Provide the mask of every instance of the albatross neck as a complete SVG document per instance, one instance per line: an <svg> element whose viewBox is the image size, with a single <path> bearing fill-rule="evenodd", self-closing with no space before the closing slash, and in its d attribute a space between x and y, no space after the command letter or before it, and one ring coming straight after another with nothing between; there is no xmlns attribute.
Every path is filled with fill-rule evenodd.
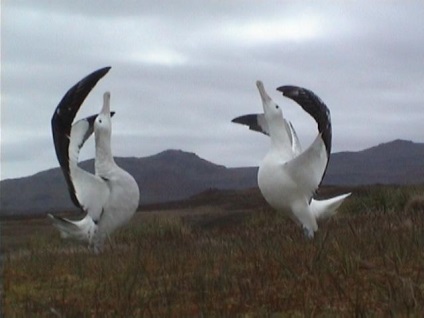
<svg viewBox="0 0 424 318"><path fill-rule="evenodd" d="M101 131L95 134L95 141L96 145L95 147L96 151L95 162L95 169L97 173L101 173L109 171L110 166L115 165L114 157L113 159L111 148L111 131Z"/></svg>
<svg viewBox="0 0 424 318"><path fill-rule="evenodd" d="M291 147L291 141L289 136L284 126L283 120L279 118L274 118L269 124L270 132L270 136L272 148L276 150L283 150Z"/></svg>

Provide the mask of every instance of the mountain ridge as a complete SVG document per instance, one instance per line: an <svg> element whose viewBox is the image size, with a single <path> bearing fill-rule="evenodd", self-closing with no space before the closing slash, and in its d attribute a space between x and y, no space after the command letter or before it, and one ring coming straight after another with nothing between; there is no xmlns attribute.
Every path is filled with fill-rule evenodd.
<svg viewBox="0 0 424 318"><path fill-rule="evenodd" d="M257 187L257 167L248 167L230 168L207 161L194 153L173 149L161 151L157 154L140 158L132 157L115 157L116 162L136 178L141 194L140 205L159 203L182 200L209 189L237 190ZM417 143L398 139L359 151L333 153L331 157L326 175L323 181L323 185L355 186L369 184L424 184L424 143ZM43 214L49 212L77 210L71 202L61 170L57 167L36 173L32 176L14 179L7 179L0 182L0 197L1 215ZM80 163L81 167L89 171L94 171L94 163L92 159Z"/></svg>

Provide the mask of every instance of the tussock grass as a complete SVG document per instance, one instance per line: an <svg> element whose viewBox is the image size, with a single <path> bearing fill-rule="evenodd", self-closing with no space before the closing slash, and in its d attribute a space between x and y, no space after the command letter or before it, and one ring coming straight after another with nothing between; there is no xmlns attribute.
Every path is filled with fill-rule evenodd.
<svg viewBox="0 0 424 318"><path fill-rule="evenodd" d="M424 213L424 194L420 194L422 195L417 194L417 195L412 196L407 202L405 206L405 210L406 212L415 211L422 211L420 212Z"/></svg>
<svg viewBox="0 0 424 318"><path fill-rule="evenodd" d="M4 266L4 310L7 317L37 316L42 317L134 317L243 316L247 317L360 316L420 316L424 311L424 214L421 209L407 207L413 198L423 193L423 187L370 187L358 191L346 201L339 215L320 224L320 229L314 240L307 240L293 222L263 206L230 226L199 227L176 215L152 216L133 224L115 235L112 244L99 256L92 255L82 248L54 239L47 233L25 247L26 253L17 257L16 252L7 254Z"/></svg>

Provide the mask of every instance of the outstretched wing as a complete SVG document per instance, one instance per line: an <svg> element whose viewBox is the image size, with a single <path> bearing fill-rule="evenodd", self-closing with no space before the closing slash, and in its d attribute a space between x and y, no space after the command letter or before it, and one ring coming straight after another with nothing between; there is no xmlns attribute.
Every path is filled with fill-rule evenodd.
<svg viewBox="0 0 424 318"><path fill-rule="evenodd" d="M269 127L266 121L264 113L260 114L250 114L237 117L232 120L232 122L248 126L250 130L260 132L268 136L270 135ZM301 151L301 146L298 137L294 128L290 122L283 118L283 122L284 128L288 135L291 143L292 148L292 152L296 157Z"/></svg>
<svg viewBox="0 0 424 318"><path fill-rule="evenodd" d="M331 117L329 109L319 97L311 91L307 89L301 87L293 86L282 86L276 89L281 92L284 96L289 98L293 100L297 103L309 114L314 118L317 123L319 133L321 133L323 142L324 142L328 156L330 156L331 151L332 135Z"/></svg>
<svg viewBox="0 0 424 318"><path fill-rule="evenodd" d="M319 134L309 148L293 159L284 165L285 168L292 177L307 193L309 198L312 199L312 197L322 181L326 171L331 151L331 141L332 133L330 112L326 105L322 102L320 98L311 91L300 87L292 86L282 86L277 89L285 96L294 100L307 112L314 118L318 125Z"/></svg>
<svg viewBox="0 0 424 318"><path fill-rule="evenodd" d="M328 158L323 141L322 142L321 134L319 134L309 148L293 159L285 163L283 167L291 177L301 188L306 194L309 199L312 199L322 180L328 163Z"/></svg>
<svg viewBox="0 0 424 318"><path fill-rule="evenodd" d="M233 123L236 123L248 126L250 130L263 133L264 134L269 136L269 128L267 122L266 122L264 114L247 114L249 115L245 115L237 117L233 119L232 120Z"/></svg>
<svg viewBox="0 0 424 318"><path fill-rule="evenodd" d="M69 89L56 108L51 121L53 137L56 154L65 178L72 201L75 205L92 214L95 220L101 212L103 204L109 193L107 185L102 179L87 172L77 166L79 151L87 139L93 132L93 125L96 115L80 120L72 126L72 123L77 113L83 102L97 82L109 71L110 67L105 67L90 74Z"/></svg>

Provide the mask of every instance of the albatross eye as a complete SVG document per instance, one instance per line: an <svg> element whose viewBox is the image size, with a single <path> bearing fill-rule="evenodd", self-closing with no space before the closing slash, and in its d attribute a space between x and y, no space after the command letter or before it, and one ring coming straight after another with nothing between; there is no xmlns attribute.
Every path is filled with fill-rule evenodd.
<svg viewBox="0 0 424 318"><path fill-rule="evenodd" d="M279 109L279 106L277 105L274 107L277 109Z"/></svg>

